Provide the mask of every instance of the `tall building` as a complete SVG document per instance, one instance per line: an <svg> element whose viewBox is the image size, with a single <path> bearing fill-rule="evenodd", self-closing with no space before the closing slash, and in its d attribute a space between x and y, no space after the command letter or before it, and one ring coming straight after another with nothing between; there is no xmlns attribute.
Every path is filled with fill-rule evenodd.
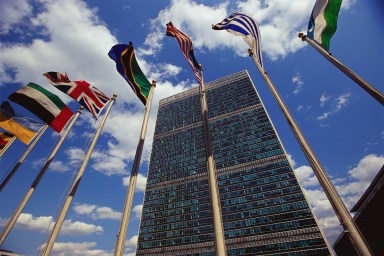
<svg viewBox="0 0 384 256"><path fill-rule="evenodd" d="M206 84L209 119L209 126L211 131L213 152L216 164L227 255L330 255L329 250L295 176L272 124L247 72L242 71ZM206 155L199 90L195 88L160 101L150 163L137 251L137 255L215 255L213 227L206 162Z"/></svg>

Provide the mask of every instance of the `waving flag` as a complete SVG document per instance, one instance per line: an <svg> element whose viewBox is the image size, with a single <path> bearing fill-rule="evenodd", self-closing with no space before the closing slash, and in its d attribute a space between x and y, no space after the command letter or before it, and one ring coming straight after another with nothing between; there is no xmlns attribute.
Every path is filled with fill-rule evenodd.
<svg viewBox="0 0 384 256"><path fill-rule="evenodd" d="M146 105L149 92L152 86L144 74L141 70L138 64L135 56L133 47L130 41L129 45L121 44L114 45L111 49L108 54L109 57L116 62L116 66L117 70L120 74L128 83L134 92L144 105Z"/></svg>
<svg viewBox="0 0 384 256"><path fill-rule="evenodd" d="M167 36L171 36L176 38L180 46L182 52L184 56L190 65L196 77L200 84L202 83L202 79L201 68L194 55L194 52L192 42L189 37L179 30L173 26L172 22L168 22L170 23L166 24L167 28L166 34Z"/></svg>
<svg viewBox="0 0 384 256"><path fill-rule="evenodd" d="M0 127L12 134L16 136L19 140L28 145L36 135L41 129L45 125L32 119L27 117L16 116L14 111L8 101L4 101L0 107Z"/></svg>
<svg viewBox="0 0 384 256"><path fill-rule="evenodd" d="M312 11L308 26L307 33L308 37L314 40L318 43L325 49L329 51L330 40L336 31L337 25L338 16L342 0L317 0Z"/></svg>
<svg viewBox="0 0 384 256"><path fill-rule="evenodd" d="M51 84L61 91L65 93L80 103L84 108L90 112L96 117L98 117L101 111L109 100L109 98L102 93L102 92L85 81L70 81L67 75L64 75L58 72L48 72L43 75L48 79Z"/></svg>
<svg viewBox="0 0 384 256"><path fill-rule="evenodd" d="M57 132L60 133L72 116L73 112L63 103L59 97L38 85L33 83L30 83L14 93L11 94L8 98L12 101L24 107L33 113L41 119Z"/></svg>
<svg viewBox="0 0 384 256"><path fill-rule="evenodd" d="M254 19L244 14L238 13L233 13L231 16L225 19L221 22L213 26L212 25L212 29L217 30L226 30L231 33L238 36L242 36L244 40L249 46L252 50L253 54L257 57L259 64L263 67L261 47L260 34L259 30L258 25Z"/></svg>

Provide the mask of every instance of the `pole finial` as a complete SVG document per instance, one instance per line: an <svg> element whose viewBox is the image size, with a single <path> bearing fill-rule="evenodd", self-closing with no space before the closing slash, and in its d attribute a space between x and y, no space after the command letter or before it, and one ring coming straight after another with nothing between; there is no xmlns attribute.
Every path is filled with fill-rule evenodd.
<svg viewBox="0 0 384 256"><path fill-rule="evenodd" d="M152 86L155 86L156 88L156 80L152 80Z"/></svg>
<svg viewBox="0 0 384 256"><path fill-rule="evenodd" d="M298 37L302 39L302 41L305 41L306 35L305 36L303 32L299 32L298 35Z"/></svg>
<svg viewBox="0 0 384 256"><path fill-rule="evenodd" d="M114 93L111 99L114 100L117 98L117 94L115 93Z"/></svg>
<svg viewBox="0 0 384 256"><path fill-rule="evenodd" d="M250 48L249 47L248 52L249 56L252 57L253 53L252 49Z"/></svg>

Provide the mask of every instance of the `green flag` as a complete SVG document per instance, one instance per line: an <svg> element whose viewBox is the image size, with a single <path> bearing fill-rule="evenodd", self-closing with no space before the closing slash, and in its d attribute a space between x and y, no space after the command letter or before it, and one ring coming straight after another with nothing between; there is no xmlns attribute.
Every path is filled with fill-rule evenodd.
<svg viewBox="0 0 384 256"><path fill-rule="evenodd" d="M342 0L317 0L313 9L308 26L307 35L310 38L314 40L321 45L325 50L329 51L330 40L337 28L337 24L338 16Z"/></svg>
<svg viewBox="0 0 384 256"><path fill-rule="evenodd" d="M145 106L146 104L150 89L152 85L151 84L141 70L136 60L132 43L128 44L130 45L120 44L114 45L108 53L109 57L115 61L117 70L129 84L135 93Z"/></svg>

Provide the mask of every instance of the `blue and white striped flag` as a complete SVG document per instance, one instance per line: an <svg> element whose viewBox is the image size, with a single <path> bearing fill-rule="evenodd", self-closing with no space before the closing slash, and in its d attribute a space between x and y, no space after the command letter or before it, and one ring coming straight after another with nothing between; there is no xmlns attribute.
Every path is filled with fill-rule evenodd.
<svg viewBox="0 0 384 256"><path fill-rule="evenodd" d="M221 22L213 26L212 25L212 29L217 30L226 30L231 33L242 36L244 40L249 46L252 50L261 66L263 66L261 49L260 32L257 24L255 20L249 16L239 13L233 13L231 16L225 19Z"/></svg>

